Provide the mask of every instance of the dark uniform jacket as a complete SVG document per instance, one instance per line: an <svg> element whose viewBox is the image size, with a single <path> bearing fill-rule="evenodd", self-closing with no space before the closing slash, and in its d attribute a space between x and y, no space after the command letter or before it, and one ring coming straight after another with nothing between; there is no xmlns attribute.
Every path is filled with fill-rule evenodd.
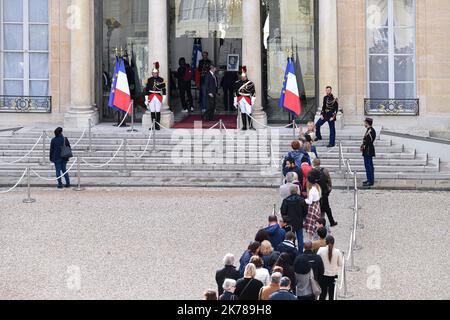
<svg viewBox="0 0 450 320"><path fill-rule="evenodd" d="M207 74L205 77L205 81L206 91L207 95L214 94L212 95L216 96L218 92L218 83L217 76L213 76L209 70Z"/></svg>
<svg viewBox="0 0 450 320"><path fill-rule="evenodd" d="M374 144L376 137L376 133L375 128L372 127L368 128L363 140L363 144L361 147L361 149L363 156L368 156L375 157L376 155Z"/></svg>
<svg viewBox="0 0 450 320"><path fill-rule="evenodd" d="M209 70L212 64L212 61L208 59L206 60L203 59L199 61L199 63L198 70L200 74L200 78L202 83L209 72Z"/></svg>
<svg viewBox="0 0 450 320"><path fill-rule="evenodd" d="M153 77L149 78L145 89L144 92L145 95L149 95L153 93L156 93L164 96L167 92L166 87L166 85L163 78L159 77Z"/></svg>
<svg viewBox="0 0 450 320"><path fill-rule="evenodd" d="M249 80L246 81L240 80L236 82L235 86L236 92L235 91L236 97L244 96L249 97L254 97L256 93L255 91L255 87L253 82Z"/></svg>
<svg viewBox="0 0 450 320"><path fill-rule="evenodd" d="M189 89L191 88L191 78L190 80L186 80L187 73L191 70L189 65L186 64L185 66L180 66L178 69L177 74L178 84L178 88Z"/></svg>
<svg viewBox="0 0 450 320"><path fill-rule="evenodd" d="M328 121L332 119L336 120L337 113L338 111L338 107L339 107L337 99L332 95L328 96L328 95L324 97L323 101L323 105L321 114L327 122Z"/></svg>

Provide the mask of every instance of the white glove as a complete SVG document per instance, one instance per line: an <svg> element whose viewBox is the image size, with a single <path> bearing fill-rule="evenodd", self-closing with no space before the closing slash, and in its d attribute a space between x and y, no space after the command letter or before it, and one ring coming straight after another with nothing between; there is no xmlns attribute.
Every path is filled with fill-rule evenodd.
<svg viewBox="0 0 450 320"><path fill-rule="evenodd" d="M145 95L145 104L147 107L148 109L149 105L149 96L147 95Z"/></svg>
<svg viewBox="0 0 450 320"><path fill-rule="evenodd" d="M165 95L163 95L162 104L163 105L165 105L167 100L167 96Z"/></svg>
<svg viewBox="0 0 450 320"><path fill-rule="evenodd" d="M234 106L237 110L238 109L238 105L239 107L237 97L234 97Z"/></svg>
<svg viewBox="0 0 450 320"><path fill-rule="evenodd" d="M252 106L254 106L256 101L256 97L251 97L251 102Z"/></svg>

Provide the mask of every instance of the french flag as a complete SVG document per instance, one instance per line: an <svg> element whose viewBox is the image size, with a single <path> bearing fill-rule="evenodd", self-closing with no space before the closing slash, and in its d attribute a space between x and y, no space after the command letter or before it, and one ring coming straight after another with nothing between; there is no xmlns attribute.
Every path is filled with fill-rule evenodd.
<svg viewBox="0 0 450 320"><path fill-rule="evenodd" d="M280 102L280 107L285 109L299 116L302 110L300 98L299 93L298 84L295 70L295 66L292 58L288 58L288 62L287 66L283 85L283 89L281 93Z"/></svg>
<svg viewBox="0 0 450 320"><path fill-rule="evenodd" d="M200 88L200 70L198 69L200 60L202 59L202 45L201 38L197 38L194 40L193 51L192 64L192 68L195 72L195 80L194 78L197 87Z"/></svg>
<svg viewBox="0 0 450 320"><path fill-rule="evenodd" d="M125 67L125 64L122 58L116 57L116 65L114 73L111 91L110 97L109 101L108 106L115 109L119 111L132 113L131 106L131 101L130 90Z"/></svg>

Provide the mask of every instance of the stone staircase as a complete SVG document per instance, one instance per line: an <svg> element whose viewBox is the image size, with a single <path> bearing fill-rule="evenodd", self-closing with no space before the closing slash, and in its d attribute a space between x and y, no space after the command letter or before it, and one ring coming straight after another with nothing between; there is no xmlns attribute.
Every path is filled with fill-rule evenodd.
<svg viewBox="0 0 450 320"><path fill-rule="evenodd" d="M254 132L240 133L235 143L230 143L230 136L234 135L235 131L222 132L225 141L215 143L216 147L222 145L224 156L215 158L213 153L208 152L211 148L211 141L204 137L202 141L194 130L164 130L156 133L156 150L152 150L153 140L149 140L149 132L142 129L137 133L127 133L123 129L102 128L93 129L92 140L93 152L88 152L89 139L86 135L74 149L74 155L82 157L88 164L81 162L81 182L83 186L157 186L190 187L278 187L282 180L279 167L281 158L289 150L293 135L292 130L284 129L279 131L279 137L268 140L262 140L258 145L244 144L249 137L256 137ZM419 153L400 144L393 144L389 138L381 135L376 142L377 157L375 160L377 188L427 189L450 190L450 165L431 155ZM27 154L43 131L37 127L26 130L20 130L15 133L3 132L0 136L0 184L2 188L14 185L28 166L44 178L54 178L53 166L48 161L49 138L46 139L46 151L44 159L42 140L30 155L18 163L8 164ZM347 128L338 133L337 140L341 141L344 158L350 160L352 170L356 170L358 179L365 179L363 160L359 148L364 129L358 128ZM346 183L343 172L339 170L339 146L328 149L325 141L316 144L323 166L331 170L335 187L345 187ZM32 175L32 186L51 186L55 184ZM73 145L79 139L82 132L64 132ZM122 143L123 137L127 139L127 156L125 168L123 147L117 152ZM220 136L220 130L203 130L203 134ZM71 171L72 184L76 184L76 164ZM178 153L174 155L174 151L182 148L186 151L182 156ZM180 143L179 136L193 138L184 140L186 145ZM109 161L116 154L118 155L109 164L99 167ZM270 144L275 148L270 159ZM147 143L149 149L144 153ZM191 141L193 146L187 147Z"/></svg>

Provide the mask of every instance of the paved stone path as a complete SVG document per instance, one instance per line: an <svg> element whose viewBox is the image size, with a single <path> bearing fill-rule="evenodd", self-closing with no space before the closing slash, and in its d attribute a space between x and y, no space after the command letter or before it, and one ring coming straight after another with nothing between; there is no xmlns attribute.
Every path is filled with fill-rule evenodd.
<svg viewBox="0 0 450 320"><path fill-rule="evenodd" d="M264 225L275 201L279 202L277 190L267 189L91 189L81 193L48 189L33 190L33 196L39 201L34 204L22 204L24 189L0 197L0 299L200 299L204 289L215 288L214 275L225 253L232 252L239 258L259 227ZM361 193L361 216L366 228L359 233L359 243L364 247L354 258L363 271L348 275L350 289L358 299L399 299L403 298L414 299L450 298L448 271L449 251L450 193L385 192L371 191ZM347 251L352 212L349 208L353 196L343 191L335 191L332 198L336 217L340 224L333 232L337 239L337 248ZM381 273L381 290L368 290L367 285L367 266L378 266Z"/></svg>

